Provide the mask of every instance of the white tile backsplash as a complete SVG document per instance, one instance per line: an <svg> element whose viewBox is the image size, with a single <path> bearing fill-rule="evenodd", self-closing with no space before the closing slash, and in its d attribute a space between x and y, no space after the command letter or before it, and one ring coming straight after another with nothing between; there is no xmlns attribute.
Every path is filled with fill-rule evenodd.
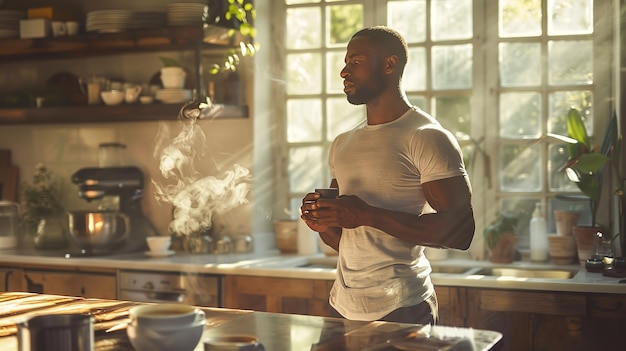
<svg viewBox="0 0 626 351"><path fill-rule="evenodd" d="M129 122L127 123L6 126L0 126L0 149L11 149L13 164L19 166L21 179L31 181L36 163L43 162L60 178L63 195L62 200L67 210L74 210L89 207L86 202L78 198L76 188L70 181L72 173L81 168L97 166L98 143L116 141L127 145L126 153L129 163L140 168L145 175L144 198L142 202L144 212L162 234L166 234L171 215L171 208L169 204L157 203L154 197L154 188L151 182L151 178L160 179L159 162L153 156L154 142L158 129L158 122ZM251 146L252 132L250 119L202 121L199 124L206 136L207 155L197 161L199 170L204 176L213 175L218 176L237 163L251 170L252 154ZM250 233L250 209L243 208L224 215L220 221L229 232L235 233L243 228ZM179 122L167 122L172 131L178 131L181 125Z"/></svg>

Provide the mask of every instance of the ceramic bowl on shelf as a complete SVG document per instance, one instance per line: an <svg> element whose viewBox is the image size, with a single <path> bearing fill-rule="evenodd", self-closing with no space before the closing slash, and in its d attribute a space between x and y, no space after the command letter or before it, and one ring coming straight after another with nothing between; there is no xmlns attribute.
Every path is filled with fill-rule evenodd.
<svg viewBox="0 0 626 351"><path fill-rule="evenodd" d="M101 93L101 97L104 103L107 105L111 106L118 105L124 102L125 94L123 91L114 90L111 90L107 91L102 91Z"/></svg>
<svg viewBox="0 0 626 351"><path fill-rule="evenodd" d="M179 67L162 67L160 73L160 77L162 84L164 88L179 88L177 89L184 88L187 74L183 68Z"/></svg>
<svg viewBox="0 0 626 351"><path fill-rule="evenodd" d="M161 75L161 80L164 88L177 88L179 89L184 87L185 83L186 76L184 75Z"/></svg>
<svg viewBox="0 0 626 351"><path fill-rule="evenodd" d="M154 97L152 96L147 95L145 96L140 96L139 99L140 103L143 104L150 104L154 102Z"/></svg>

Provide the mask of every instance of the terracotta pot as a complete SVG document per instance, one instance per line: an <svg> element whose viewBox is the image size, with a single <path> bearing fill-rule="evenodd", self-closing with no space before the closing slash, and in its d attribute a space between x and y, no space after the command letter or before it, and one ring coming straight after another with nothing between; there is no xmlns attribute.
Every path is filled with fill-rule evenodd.
<svg viewBox="0 0 626 351"><path fill-rule="evenodd" d="M550 258L553 264L570 264L574 262L577 256L575 237L571 236L548 235L549 250Z"/></svg>
<svg viewBox="0 0 626 351"><path fill-rule="evenodd" d="M495 246L490 251L490 261L496 263L512 263L515 259L515 246L517 238L516 234L512 233L504 233L500 238Z"/></svg>
<svg viewBox="0 0 626 351"><path fill-rule="evenodd" d="M573 234L576 241L577 252L580 265L585 268L586 260L591 257L591 253L593 242L597 232L602 232L602 228L590 226L573 226Z"/></svg>
<svg viewBox="0 0 626 351"><path fill-rule="evenodd" d="M574 211L560 210L554 210L554 216L556 224L557 235L562 236L573 236L573 228L577 223L580 216L580 213Z"/></svg>
<svg viewBox="0 0 626 351"><path fill-rule="evenodd" d="M275 220L274 223L276 246L280 251L282 253L293 253L297 252L298 228L298 222L294 220Z"/></svg>

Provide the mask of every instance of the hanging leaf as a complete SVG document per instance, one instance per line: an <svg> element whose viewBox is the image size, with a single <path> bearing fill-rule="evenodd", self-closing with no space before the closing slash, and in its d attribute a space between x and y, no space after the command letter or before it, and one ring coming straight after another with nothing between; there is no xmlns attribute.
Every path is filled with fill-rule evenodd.
<svg viewBox="0 0 626 351"><path fill-rule="evenodd" d="M167 57L159 57L164 67L181 67L180 63L174 59Z"/></svg>

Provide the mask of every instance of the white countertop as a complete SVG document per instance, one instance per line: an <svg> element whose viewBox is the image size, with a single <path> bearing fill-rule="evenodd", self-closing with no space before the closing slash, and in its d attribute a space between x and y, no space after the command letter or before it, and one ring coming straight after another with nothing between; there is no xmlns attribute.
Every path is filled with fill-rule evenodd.
<svg viewBox="0 0 626 351"><path fill-rule="evenodd" d="M73 268L107 268L125 270L134 270L180 272L226 275L240 275L331 280L335 279L335 270L331 268L335 263L336 257L326 257L321 254L308 256L290 255L281 255L277 252L221 255L199 254L192 255L177 253L171 256L154 258L142 253L86 257L64 257L62 252L39 251L35 250L0 250L0 265L24 265L31 264ZM590 273L576 265L557 265L526 262L516 262L506 265L496 265L487 261L477 261L461 259L448 259L441 261L431 261L434 271L431 275L433 283L440 286L452 286L553 291L606 293L626 294L625 278L606 277L599 273ZM574 275L568 279L515 277L511 276L496 276L485 273L484 268L501 267L536 270L572 271ZM460 273L438 273L445 269L464 271Z"/></svg>

